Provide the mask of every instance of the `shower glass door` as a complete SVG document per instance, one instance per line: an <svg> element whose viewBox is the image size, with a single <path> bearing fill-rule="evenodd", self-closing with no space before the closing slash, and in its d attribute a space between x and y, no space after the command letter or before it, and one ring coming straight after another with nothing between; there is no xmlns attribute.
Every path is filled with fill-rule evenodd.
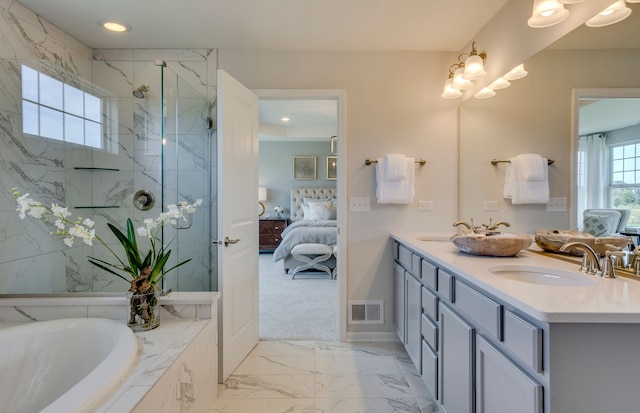
<svg viewBox="0 0 640 413"><path fill-rule="evenodd" d="M191 203L198 199L203 199L203 203L192 216L192 221L178 221L178 229L168 226L163 228L163 241L171 251L171 257L165 268L170 268L177 263L188 259L192 260L168 273L164 279L163 290L184 291L211 291L212 269L211 226L211 193L212 149L209 125L209 105L207 99L200 90L205 88L202 84L191 84L169 67L161 66L162 76L162 101L161 105L162 117L162 189L161 200L163 211L170 204L174 204L184 201Z"/></svg>

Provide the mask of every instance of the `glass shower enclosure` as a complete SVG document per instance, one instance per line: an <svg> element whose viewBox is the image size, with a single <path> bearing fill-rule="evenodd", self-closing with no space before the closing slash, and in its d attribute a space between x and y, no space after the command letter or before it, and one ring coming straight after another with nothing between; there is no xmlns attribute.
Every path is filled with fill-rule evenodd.
<svg viewBox="0 0 640 413"><path fill-rule="evenodd" d="M178 222L179 229L168 226L163 229L161 242L172 252L165 269L180 261L190 259L188 263L168 273L163 282L163 289L177 291L210 291L215 274L211 243L212 217L212 136L209 129L211 106L199 87L184 79L164 61L128 62L133 75L125 80L107 74L101 61L85 62L90 69L90 81L49 61L2 60L0 64L0 74L4 91L0 96L0 187L0 225L3 229L0 241L0 294L123 293L129 288L125 281L90 264L86 258L92 256L112 262L115 258L99 243L89 246L77 241L70 248L56 234L52 224L36 219L19 220L11 187L45 204L55 203L68 207L73 217L91 218L95 223L95 231L117 253L123 253L121 246L107 227L108 222L125 231L127 217L132 219L135 227L141 226L145 218L154 218L170 204L203 199L203 203L193 215L191 226L188 221Z"/></svg>

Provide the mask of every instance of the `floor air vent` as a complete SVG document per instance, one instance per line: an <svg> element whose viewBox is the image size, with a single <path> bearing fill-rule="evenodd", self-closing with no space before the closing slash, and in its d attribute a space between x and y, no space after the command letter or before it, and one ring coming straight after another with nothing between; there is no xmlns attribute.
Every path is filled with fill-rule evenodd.
<svg viewBox="0 0 640 413"><path fill-rule="evenodd" d="M384 314L383 301L349 301L349 324L384 324Z"/></svg>

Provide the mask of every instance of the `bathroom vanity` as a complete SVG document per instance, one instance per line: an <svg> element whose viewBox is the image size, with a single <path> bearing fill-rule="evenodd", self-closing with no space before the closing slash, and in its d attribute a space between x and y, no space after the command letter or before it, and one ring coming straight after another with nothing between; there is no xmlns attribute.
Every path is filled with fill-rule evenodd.
<svg viewBox="0 0 640 413"><path fill-rule="evenodd" d="M605 279L579 272L577 264L547 257L532 250L522 250L514 257L473 256L461 252L443 235L392 233L394 257L395 323L397 333L431 393L447 413L565 413L640 412L640 354L640 281L625 278Z"/></svg>

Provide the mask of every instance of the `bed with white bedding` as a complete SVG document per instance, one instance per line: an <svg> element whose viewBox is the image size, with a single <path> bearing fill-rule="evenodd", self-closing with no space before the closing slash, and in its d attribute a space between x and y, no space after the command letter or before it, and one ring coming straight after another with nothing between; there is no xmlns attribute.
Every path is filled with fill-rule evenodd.
<svg viewBox="0 0 640 413"><path fill-rule="evenodd" d="M274 261L282 260L286 274L291 269L303 263L292 256L291 251L296 245L304 243L318 243L333 246L337 244L337 223L335 213L335 207L336 187L319 187L315 188L303 187L291 188L290 209L291 222L281 235L282 241L274 253ZM322 262L331 269L335 268L336 261L333 255L329 260Z"/></svg>

